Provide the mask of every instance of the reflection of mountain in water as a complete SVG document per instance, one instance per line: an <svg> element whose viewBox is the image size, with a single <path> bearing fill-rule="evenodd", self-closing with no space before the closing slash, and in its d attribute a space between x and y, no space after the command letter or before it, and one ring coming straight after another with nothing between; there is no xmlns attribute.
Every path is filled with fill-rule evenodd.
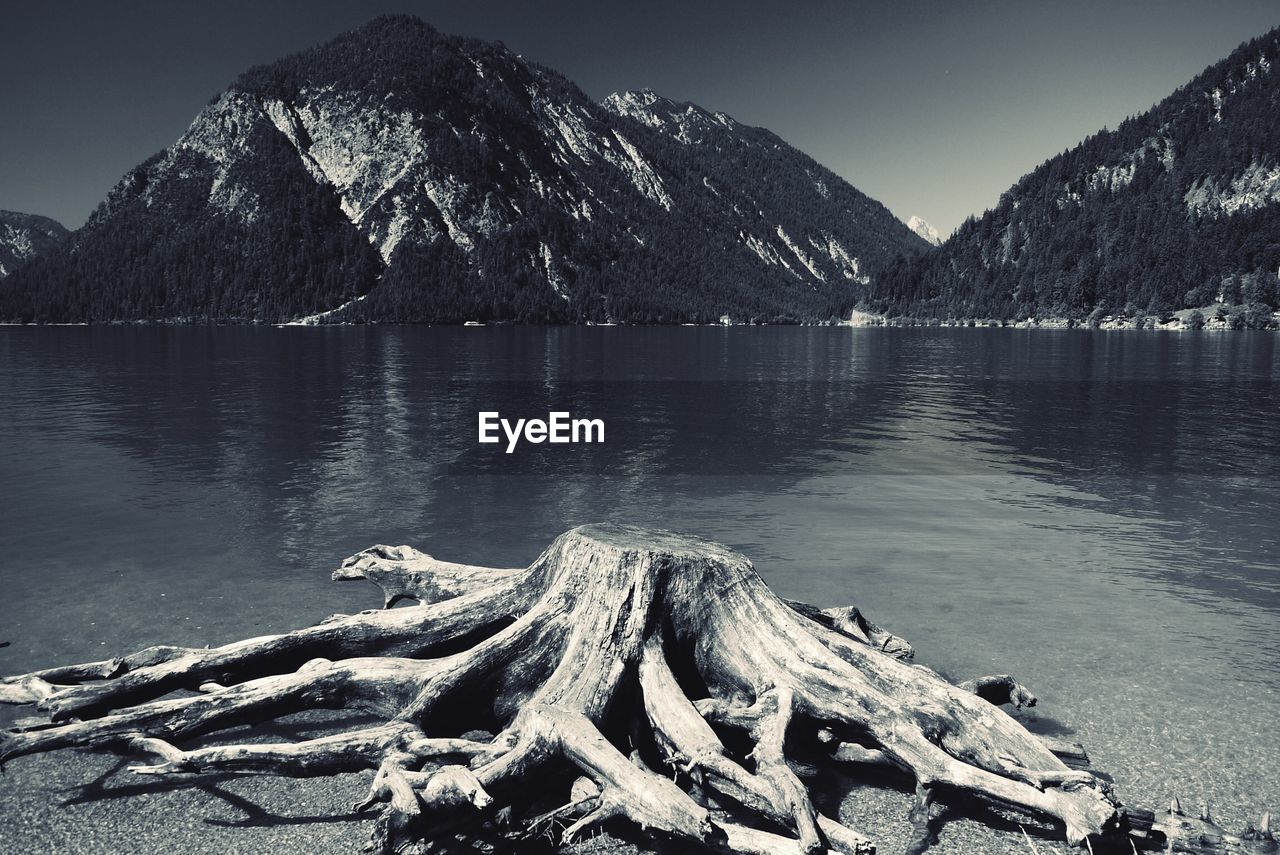
<svg viewBox="0 0 1280 855"><path fill-rule="evenodd" d="M22 388L42 391L43 404L26 415L53 435L109 447L143 464L151 481L138 491L161 491L176 479L235 493L247 528L296 531L300 550L314 529L341 520L376 521L407 536L452 507L487 501L494 507L511 507L510 485L486 501L483 475L522 474L519 492L553 529L578 514L562 505L580 494L564 482L622 477L605 492L661 493L660 479L689 474L765 476L786 485L819 468L835 448L859 448L893 409L894 385L871 379L891 375L892 343L816 330L712 331L550 329L546 330L364 329L278 331L228 329L90 329L58 344L60 371ZM475 454L475 414L480 407L520 416L544 415L551 406L605 418L610 429L605 446L523 448L521 455ZM41 372L41 353L19 354L27 371ZM602 511L600 500L581 505Z"/></svg>
<svg viewBox="0 0 1280 855"><path fill-rule="evenodd" d="M782 329L350 329L289 331L228 329L95 329L35 341L9 378L17 395L40 389L41 406L29 412L42 431L112 448L144 465L136 497L148 503L175 481L217 488L237 526L276 542L289 562L314 553L319 531L344 543L377 524L376 538L424 539L449 531L465 542L482 520L505 521L513 543L537 543L569 521L662 510L663 495L779 491L834 471L893 476L1029 475L1061 489L1053 500L1161 524L1170 543L1204 546L1199 568L1239 581L1238 566L1257 562L1258 547L1276 544L1270 525L1279 510L1268 481L1280 473L1280 430L1271 383L1272 337L1134 336L973 331ZM475 443L475 415L482 408L528 418L556 409L607 420L604 446L522 446L512 455ZM1275 586L1255 572L1244 589ZM18 388L23 370L37 379Z"/></svg>
<svg viewBox="0 0 1280 855"><path fill-rule="evenodd" d="M1166 579L1280 609L1280 577L1270 559L1280 545L1273 521L1280 517L1280 498L1275 489L1280 470L1280 403L1271 377L1276 356L1274 336L1263 334L1238 340L1212 335L1131 337L1069 334L1043 337L994 337L981 348L988 365L979 380L975 370L957 381L983 405L951 413L965 422L988 423L991 440L1012 455L1007 465L1047 482L1098 498L1085 504L1161 527L1160 537L1169 553L1156 574Z"/></svg>

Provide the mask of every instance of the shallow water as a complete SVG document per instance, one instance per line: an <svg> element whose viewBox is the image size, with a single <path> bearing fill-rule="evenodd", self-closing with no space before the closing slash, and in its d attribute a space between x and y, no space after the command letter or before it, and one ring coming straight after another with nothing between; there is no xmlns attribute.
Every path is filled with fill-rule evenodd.
<svg viewBox="0 0 1280 855"><path fill-rule="evenodd" d="M301 329L7 328L0 331L0 642L0 672L15 672L161 642L204 645L301 625L333 612L377 605L374 588L329 583L328 572L343 557L374 542L414 544L442 558L504 566L527 563L561 530L587 521L616 520L682 530L726 542L747 554L780 594L828 605L851 602L917 646L919 660L955 677L1011 671L1042 696L1030 726L1080 740L1133 802L1215 799L1215 815L1233 827L1280 803L1276 726L1280 719L1280 533L1280 357L1273 334L807 328ZM607 420L605 446L478 447L474 442L476 409L538 417L553 408Z"/></svg>

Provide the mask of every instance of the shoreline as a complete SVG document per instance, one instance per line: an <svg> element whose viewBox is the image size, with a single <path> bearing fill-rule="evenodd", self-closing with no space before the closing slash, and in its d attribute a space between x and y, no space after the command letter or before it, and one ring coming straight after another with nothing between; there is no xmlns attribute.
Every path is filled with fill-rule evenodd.
<svg viewBox="0 0 1280 855"><path fill-rule="evenodd" d="M1272 311L1264 326L1246 325L1244 306L1224 304L1214 304L1206 307L1176 310L1161 316L1146 314L1093 314L1084 319L1058 317L1013 319L987 318L918 318L910 316L889 316L855 310L845 325L856 327L926 327L969 328L1115 330L1169 332L1226 331L1274 331L1280 328L1280 310Z"/></svg>
<svg viewBox="0 0 1280 855"><path fill-rule="evenodd" d="M848 320L740 323L732 322L659 324L618 322L557 323L483 322L448 323L422 322L314 323L247 321L202 321L168 320L38 323L0 322L0 328L189 328L343 329L379 327L406 328L580 328L776 328L799 327L996 329L1041 330L1183 332L1280 332L1280 309L1266 326L1232 326L1230 320L1217 317L1207 318L1199 326L1179 316L1164 322L1150 317L1132 318L1110 315L1095 323L1069 318L1030 318L1019 320L987 318L921 318L902 316L889 317L857 312ZM1176 315L1189 314L1191 310L1181 310Z"/></svg>

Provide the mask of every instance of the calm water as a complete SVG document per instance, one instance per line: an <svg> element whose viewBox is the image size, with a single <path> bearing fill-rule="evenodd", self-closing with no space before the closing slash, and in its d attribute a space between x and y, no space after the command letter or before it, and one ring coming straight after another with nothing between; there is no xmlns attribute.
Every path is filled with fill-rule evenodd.
<svg viewBox="0 0 1280 855"><path fill-rule="evenodd" d="M1134 801L1215 797L1215 813L1234 826L1280 804L1280 631L1280 353L1271 334L1161 334L983 330L727 329L7 329L0 330L0 641L0 672L21 671L159 642L206 644L282 629L378 602L372 586L333 585L327 573L341 558L374 542L411 543L441 557L504 566L527 563L558 533L580 522L622 520L702 534L740 548L782 594L825 604L853 603L916 644L920 660L956 677L1012 671L1043 698L1031 726L1080 739ZM511 456L473 444L477 408L534 417L552 405L607 420L606 446L525 449Z"/></svg>

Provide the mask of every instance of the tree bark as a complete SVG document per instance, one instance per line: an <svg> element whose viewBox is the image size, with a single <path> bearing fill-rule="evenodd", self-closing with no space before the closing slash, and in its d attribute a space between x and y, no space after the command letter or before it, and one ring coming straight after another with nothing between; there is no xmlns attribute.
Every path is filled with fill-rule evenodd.
<svg viewBox="0 0 1280 855"><path fill-rule="evenodd" d="M209 649L154 647L123 658L41 671L0 681L0 701L36 704L49 718L0 737L0 761L60 748L92 746L155 759L132 770L148 776L229 772L309 776L370 769L375 775L362 809L378 811L369 848L378 852L423 851L433 837L466 833L532 834L563 821L567 840L600 823L625 820L648 832L734 853L872 853L872 840L817 810L796 767L797 754L817 748L818 762L885 766L915 778L912 851L923 851L932 841L929 808L934 799L972 797L1058 824L1066 840L1193 852L1275 852L1268 817L1240 837L1228 835L1206 818L1126 809L1087 767L1083 747L1043 742L999 709L999 704L1034 705L1034 695L1006 674L953 685L912 659L911 645L866 620L856 608L825 609L781 600L768 589L746 558L716 543L618 526L585 526L561 535L529 568L500 570L442 562L409 547L373 547L343 562L334 579L367 579L382 588L386 609L332 617L312 627ZM179 747L191 737L304 709L363 710L383 723L296 743ZM391 609L406 598L418 605Z"/></svg>

